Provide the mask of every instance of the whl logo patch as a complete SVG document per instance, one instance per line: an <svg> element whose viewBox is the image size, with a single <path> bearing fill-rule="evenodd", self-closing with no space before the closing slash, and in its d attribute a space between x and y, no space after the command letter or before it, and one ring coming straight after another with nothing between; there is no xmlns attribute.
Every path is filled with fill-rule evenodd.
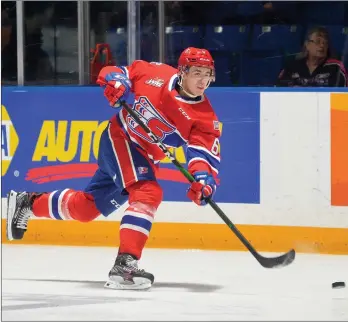
<svg viewBox="0 0 348 322"><path fill-rule="evenodd" d="M156 78L154 79L150 79L145 82L145 84L152 86L157 87L159 88L163 86L164 82L164 80L162 79Z"/></svg>
<svg viewBox="0 0 348 322"><path fill-rule="evenodd" d="M19 142L19 138L13 125L9 115L4 105L2 105L1 108L2 117L1 126L1 158L2 156L1 163L2 167L1 176L5 176L15 153Z"/></svg>

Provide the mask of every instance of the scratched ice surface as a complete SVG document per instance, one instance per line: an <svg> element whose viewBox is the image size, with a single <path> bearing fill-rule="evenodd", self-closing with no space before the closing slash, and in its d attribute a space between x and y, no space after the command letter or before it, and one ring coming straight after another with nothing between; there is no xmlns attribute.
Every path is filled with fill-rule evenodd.
<svg viewBox="0 0 348 322"><path fill-rule="evenodd" d="M293 264L285 268L271 270L262 268L248 252L228 252L176 250L145 250L140 265L155 274L156 279L152 289L148 291L117 291L102 288L117 251L113 248L29 246L3 245L2 262L2 321L15 320L47 321L52 320L116 321L125 320L293 320L348 320L348 288L332 290L331 285L333 281L342 280L348 282L348 256L317 255L299 254Z"/></svg>

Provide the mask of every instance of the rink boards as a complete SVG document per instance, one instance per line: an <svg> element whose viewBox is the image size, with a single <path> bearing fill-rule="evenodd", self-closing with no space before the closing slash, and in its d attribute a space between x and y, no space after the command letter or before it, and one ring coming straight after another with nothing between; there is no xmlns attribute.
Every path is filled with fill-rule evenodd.
<svg viewBox="0 0 348 322"><path fill-rule="evenodd" d="M266 251L280 251L293 247L302 252L314 252L348 254L348 93L281 91L275 89L235 88L212 88L207 92L222 125L220 185L215 199L226 214L258 249ZM23 88L3 88L2 107L2 199L8 190L49 191L66 188L83 189L95 171L99 137L113 111L106 103L99 88L71 87L27 87ZM164 190L164 203L160 206L148 243L148 247L217 249L224 250L243 249L242 245L214 211L209 207L199 207L187 201L185 194L188 185L183 177L168 161L163 160L159 180ZM32 220L23 243L66 245L88 245L113 246L118 245L118 226L124 207L107 218L100 216L96 221L86 224L48 220ZM176 149L175 155L183 165L187 164L185 149ZM4 219L2 241L6 242L4 234ZM2 218L6 207L3 201Z"/></svg>

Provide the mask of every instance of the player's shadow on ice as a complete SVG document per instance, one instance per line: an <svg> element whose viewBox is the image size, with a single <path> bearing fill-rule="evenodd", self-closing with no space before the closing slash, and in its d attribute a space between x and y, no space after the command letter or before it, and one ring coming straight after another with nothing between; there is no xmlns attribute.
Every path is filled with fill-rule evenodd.
<svg viewBox="0 0 348 322"><path fill-rule="evenodd" d="M203 293L207 293L216 291L223 288L223 286L219 285L206 284L200 283L162 282L156 282L156 280L151 289L184 289L191 292ZM30 281L41 282L64 283L70 283L79 284L83 287L89 288L89 289L93 288L98 289L102 288L106 281L99 281L77 280L53 279L36 279L14 278L5 278L2 280Z"/></svg>

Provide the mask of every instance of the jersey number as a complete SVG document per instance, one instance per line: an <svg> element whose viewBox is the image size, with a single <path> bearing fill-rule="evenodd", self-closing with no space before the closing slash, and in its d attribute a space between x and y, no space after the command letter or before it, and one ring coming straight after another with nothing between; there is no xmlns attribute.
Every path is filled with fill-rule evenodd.
<svg viewBox="0 0 348 322"><path fill-rule="evenodd" d="M212 154L217 156L220 152L220 146L219 139L217 138L215 138L214 142L211 149Z"/></svg>
<svg viewBox="0 0 348 322"><path fill-rule="evenodd" d="M156 110L147 97L141 96L134 103L132 109L137 113L140 118L151 130L159 139L161 141L168 135L173 133L176 129L162 117ZM129 115L127 117L127 124L129 129L140 137L149 142L153 144L153 141L147 134L143 128L137 124L133 117Z"/></svg>

